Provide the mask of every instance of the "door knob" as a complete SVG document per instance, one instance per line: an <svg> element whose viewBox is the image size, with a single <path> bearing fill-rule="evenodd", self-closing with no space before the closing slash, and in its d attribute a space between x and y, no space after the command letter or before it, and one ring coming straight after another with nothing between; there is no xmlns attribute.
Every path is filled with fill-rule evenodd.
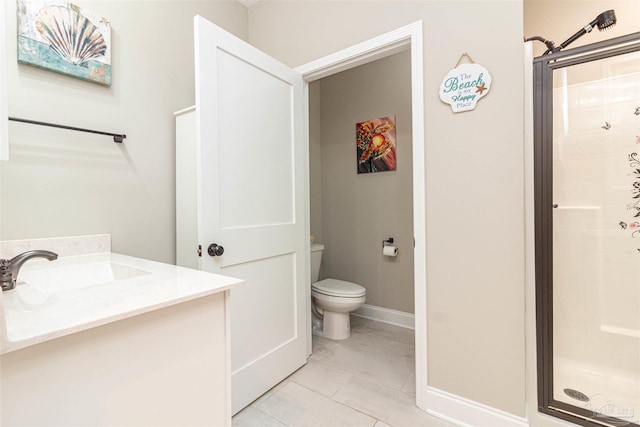
<svg viewBox="0 0 640 427"><path fill-rule="evenodd" d="M213 243L209 245L208 250L208 254L211 256L222 256L224 252L224 250L223 246L218 245L214 243Z"/></svg>

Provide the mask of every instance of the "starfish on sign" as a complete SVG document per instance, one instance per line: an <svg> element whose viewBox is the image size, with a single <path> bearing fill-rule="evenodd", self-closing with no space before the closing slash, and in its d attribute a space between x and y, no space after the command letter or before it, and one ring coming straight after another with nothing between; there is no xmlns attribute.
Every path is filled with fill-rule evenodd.
<svg viewBox="0 0 640 427"><path fill-rule="evenodd" d="M476 93L480 93L482 96L482 94L487 88L485 87L485 83L481 84L483 85L477 86L476 87Z"/></svg>

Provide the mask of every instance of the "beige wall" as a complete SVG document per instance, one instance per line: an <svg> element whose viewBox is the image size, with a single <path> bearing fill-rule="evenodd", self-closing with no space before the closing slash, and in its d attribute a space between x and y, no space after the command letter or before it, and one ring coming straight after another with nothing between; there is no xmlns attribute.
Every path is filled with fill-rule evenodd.
<svg viewBox="0 0 640 427"><path fill-rule="evenodd" d="M581 37L566 48L568 49L640 31L640 2L636 0L599 0L595 1L573 0L524 0L524 33L526 37L539 36L552 41L558 46L604 11L611 9L615 10L617 21L616 25L600 32L596 27L592 32ZM543 54L546 49L544 44L536 41L533 45L534 49L534 57Z"/></svg>
<svg viewBox="0 0 640 427"><path fill-rule="evenodd" d="M128 134L122 145L114 144L111 138L10 122L10 162L2 162L1 178L2 194L0 239L15 239L105 233L111 233L114 251L166 262L175 262L175 130L173 112L194 103L193 17L198 13L245 40L248 33L247 9L236 1L74 1L79 5L108 18L111 22L113 49L113 85L108 88L17 63L15 1L5 0L6 16L3 26L7 40L8 109L11 116Z"/></svg>
<svg viewBox="0 0 640 427"><path fill-rule="evenodd" d="M297 66L418 20L424 21L424 74L427 226L428 334L428 381L431 386L522 416L525 412L524 347L523 119L523 86L522 3L518 1L336 1L265 1L249 8L249 41L290 66ZM438 100L438 90L441 80L454 66L464 51L491 72L493 83L490 93L480 101L475 111L457 114Z"/></svg>

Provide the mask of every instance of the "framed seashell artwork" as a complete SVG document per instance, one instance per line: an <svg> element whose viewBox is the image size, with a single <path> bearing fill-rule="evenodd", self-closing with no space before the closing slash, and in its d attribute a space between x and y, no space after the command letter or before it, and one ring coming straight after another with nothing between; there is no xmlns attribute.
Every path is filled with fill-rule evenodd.
<svg viewBox="0 0 640 427"><path fill-rule="evenodd" d="M111 86L111 29L109 20L71 3L53 0L17 0L18 44L18 62L107 86Z"/></svg>

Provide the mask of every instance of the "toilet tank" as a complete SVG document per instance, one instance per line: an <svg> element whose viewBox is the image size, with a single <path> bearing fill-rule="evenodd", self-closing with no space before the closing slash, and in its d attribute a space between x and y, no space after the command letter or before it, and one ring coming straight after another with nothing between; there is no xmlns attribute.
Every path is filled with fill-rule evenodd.
<svg viewBox="0 0 640 427"><path fill-rule="evenodd" d="M310 256L311 260L311 283L314 283L318 281L319 277L322 255L324 249L324 245L315 243L311 245L311 252Z"/></svg>

